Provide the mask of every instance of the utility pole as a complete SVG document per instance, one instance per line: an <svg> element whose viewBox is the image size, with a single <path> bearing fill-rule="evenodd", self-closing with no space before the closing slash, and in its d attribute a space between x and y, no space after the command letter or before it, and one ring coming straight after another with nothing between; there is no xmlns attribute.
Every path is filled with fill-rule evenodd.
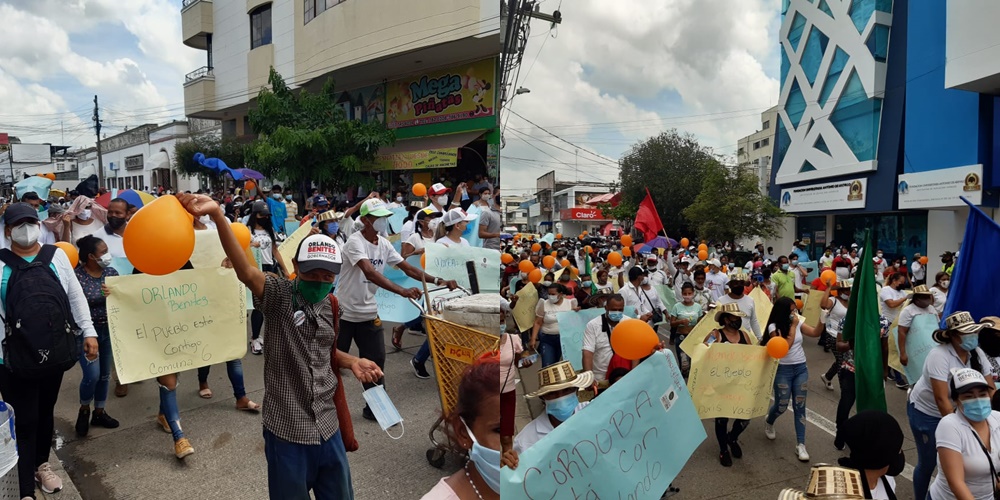
<svg viewBox="0 0 1000 500"><path fill-rule="evenodd" d="M98 187L104 187L104 180L103 165L101 149L101 122L99 114L98 97L96 94L94 100L94 111L92 119L95 126L98 167L97 171L98 183Z"/></svg>

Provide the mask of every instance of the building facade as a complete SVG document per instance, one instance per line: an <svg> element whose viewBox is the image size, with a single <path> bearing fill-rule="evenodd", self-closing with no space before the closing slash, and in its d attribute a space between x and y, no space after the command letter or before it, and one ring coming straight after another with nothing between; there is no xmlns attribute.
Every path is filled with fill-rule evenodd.
<svg viewBox="0 0 1000 500"><path fill-rule="evenodd" d="M739 140L737 148L737 164L739 168L746 169L753 173L758 178L761 191L767 193L770 187L771 167L776 136L778 107L774 106L761 114L761 128L755 132Z"/></svg>
<svg viewBox="0 0 1000 500"><path fill-rule="evenodd" d="M501 213L503 217L503 226L505 231L514 232L528 231L528 211L526 203L529 199L524 196L509 195L511 196L501 196L500 200L501 208Z"/></svg>
<svg viewBox="0 0 1000 500"><path fill-rule="evenodd" d="M999 63L985 69L962 58L961 53L995 50L992 30L978 31L973 20L1000 13L1000 8L986 2L908 2L881 0L842 2L786 0L781 29L781 83L771 196L793 217L783 241L776 242L776 251L786 250L794 239L806 241L813 256L825 245L860 241L866 228L872 227L876 245L890 255L936 255L959 247L968 212L960 197L965 197L993 216L997 205L995 149L999 139L993 115L999 86L983 83L1000 73Z"/></svg>
<svg viewBox="0 0 1000 500"><path fill-rule="evenodd" d="M368 167L381 185L388 188L420 182L428 185L442 177L468 179L473 173L484 173L497 180L500 137L497 108L500 44L500 2L493 0L428 0L403 9L396 0L184 0L182 10L183 43L206 51L206 64L185 77L185 115L221 121L223 136L252 136L247 116L260 89L266 86L271 67L292 87L318 91L328 79L333 79L346 116L350 119L382 123L396 132L397 144L381 150L377 163Z"/></svg>

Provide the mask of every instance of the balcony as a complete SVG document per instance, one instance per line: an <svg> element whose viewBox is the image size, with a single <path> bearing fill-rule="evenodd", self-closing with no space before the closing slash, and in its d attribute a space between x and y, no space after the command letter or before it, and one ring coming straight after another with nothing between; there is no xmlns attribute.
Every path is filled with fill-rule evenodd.
<svg viewBox="0 0 1000 500"><path fill-rule="evenodd" d="M216 119L214 112L217 108L215 93L215 79L213 69L206 66L191 72L185 76L184 90L185 104L185 115L189 117L211 119Z"/></svg>
<svg viewBox="0 0 1000 500"><path fill-rule="evenodd" d="M205 50L209 49L211 35L214 31L214 23L213 4L212 0L184 0L182 6L182 39L184 44L193 48Z"/></svg>

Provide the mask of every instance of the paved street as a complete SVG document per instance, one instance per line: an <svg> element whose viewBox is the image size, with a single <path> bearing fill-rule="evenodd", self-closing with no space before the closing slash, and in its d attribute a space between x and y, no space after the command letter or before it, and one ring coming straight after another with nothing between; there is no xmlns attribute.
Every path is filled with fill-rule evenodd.
<svg viewBox="0 0 1000 500"><path fill-rule="evenodd" d="M109 397L108 412L123 424L116 430L92 429L88 438L78 439L72 431L78 409L80 370L76 368L67 373L56 410L57 454L85 500L98 499L126 500L171 498L179 496L198 498L266 498L266 466L260 416L236 411L224 364L213 367L210 379L215 398L208 400L199 398L196 371L183 372L177 395L183 427L197 452L182 462L174 458L171 438L155 422L159 402L156 381L150 380L132 386L126 398ZM388 391L405 421L406 431L401 440L393 441L374 423L360 418L363 401L360 384L354 378L344 378L360 449L349 455L356 497L360 499L400 498L419 498L443 476L457 470L458 462L451 456L442 471L431 467L424 456L430 445L427 433L440 411L435 379L421 380L414 377L408 361L425 337L406 334L403 339L406 352L388 354L386 371ZM260 404L263 398L263 357L248 354L244 360L247 393ZM387 323L385 329L388 346L393 324Z"/></svg>
<svg viewBox="0 0 1000 500"><path fill-rule="evenodd" d="M763 417L753 420L740 439L744 454L742 459L735 459L732 468L722 467L719 463L713 420L704 420L707 438L696 451L674 483L682 491L672 498L688 500L711 499L742 500L764 500L776 498L781 489L792 487L802 490L807 486L810 466L798 461L794 453L795 437L792 408L776 421L777 440L769 441L763 434ZM807 403L809 422L807 426L806 441L812 464L832 464L847 452L838 452L833 445L833 424L840 392L838 383L834 381L834 391L827 391L820 378L833 361L832 354L824 353L814 339L805 339L804 345L808 358L810 378ZM885 387L889 411L902 426L905 439L903 446L909 466L916 464L916 454L905 412L906 392L890 384ZM911 467L897 478L896 496L901 500L912 500ZM519 429L531 416L520 406ZM536 377L531 368L522 370L522 375Z"/></svg>

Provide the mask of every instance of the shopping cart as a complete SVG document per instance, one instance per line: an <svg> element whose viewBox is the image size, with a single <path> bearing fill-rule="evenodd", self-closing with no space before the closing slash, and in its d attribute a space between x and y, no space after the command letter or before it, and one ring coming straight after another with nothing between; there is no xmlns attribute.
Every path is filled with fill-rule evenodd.
<svg viewBox="0 0 1000 500"><path fill-rule="evenodd" d="M18 458L16 443L16 435L14 427L14 411L12 407L0 400L0 472L4 472L0 477L0 500L16 500L21 498L18 477L18 470L17 466Z"/></svg>
<svg viewBox="0 0 1000 500"><path fill-rule="evenodd" d="M461 295L451 294L428 299L423 303L411 299L412 303L421 311L423 317L431 351L441 404L442 414L436 419L429 432L429 439L434 447L426 451L427 462L438 469L444 465L446 452L450 451L463 456L466 451L458 445L455 437L445 420L457 403L459 382L465 369L474 363L482 354L495 350L499 344L499 336L445 320L437 316L441 311L443 303L448 300L471 294L466 290L461 288L455 291Z"/></svg>

